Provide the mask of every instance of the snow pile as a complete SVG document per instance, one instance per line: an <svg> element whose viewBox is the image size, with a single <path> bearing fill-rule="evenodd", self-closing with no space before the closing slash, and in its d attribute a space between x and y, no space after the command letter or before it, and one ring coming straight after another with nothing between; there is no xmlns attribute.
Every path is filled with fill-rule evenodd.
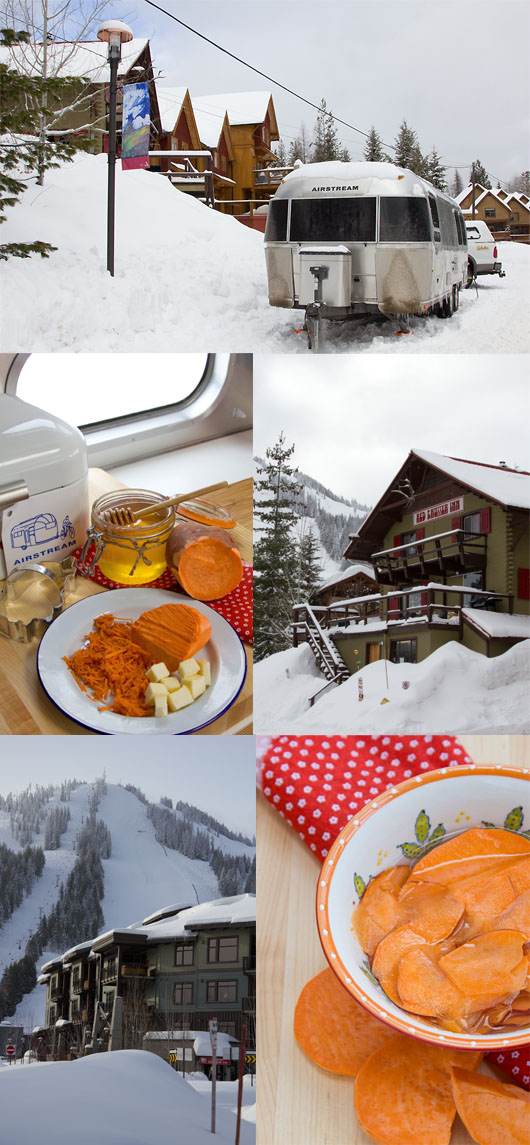
<svg viewBox="0 0 530 1145"><path fill-rule="evenodd" d="M17 205L8 209L1 230L1 243L41 240L60 248L48 258L10 259L3 265L1 351L57 351L193 351L206 344L212 351L308 353L301 312L269 307L262 234L172 188L166 178L153 172L116 170L116 231L115 278L109 276L106 265L107 157L79 154L73 163L46 173L44 187L31 186ZM527 281L530 249L522 244L506 242L497 244L507 278L495 276L462 293L460 312L447 323L434 318L411 318L409 334L402 334L398 321L325 323L324 344L326 352L434 352L499 353L528 351Z"/></svg>
<svg viewBox="0 0 530 1145"><path fill-rule="evenodd" d="M530 718L528 712L528 679L530 664L530 641L524 640L502 655L489 659L452 640L419 664L394 664L381 660L362 669L364 700L358 701L358 673L338 687L331 687L310 709L309 700L326 682L314 665L313 657L307 645L278 654L255 666L255 725L258 732L273 734L284 732L287 726L291 733L424 733L469 733L526 734L530 732Z"/></svg>
<svg viewBox="0 0 530 1145"><path fill-rule="evenodd" d="M72 1062L46 1063L6 1069L0 1071L0 1103L2 1110L2 1140L11 1145L24 1145L37 1140L44 1145L87 1145L155 1145L166 1141L176 1145L207 1145L211 1141L209 1104L166 1063L155 1055L141 1051L120 1051L99 1054ZM235 1135L235 1119L232 1111L222 1100L217 1108L216 1145L232 1145ZM249 1122L241 1121L241 1145L248 1145L255 1140L255 1129Z"/></svg>

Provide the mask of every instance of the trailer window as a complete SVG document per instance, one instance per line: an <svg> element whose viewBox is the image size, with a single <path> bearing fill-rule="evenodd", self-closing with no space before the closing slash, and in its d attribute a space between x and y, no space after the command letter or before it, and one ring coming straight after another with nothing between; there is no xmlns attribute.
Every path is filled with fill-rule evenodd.
<svg viewBox="0 0 530 1145"><path fill-rule="evenodd" d="M441 236L438 209L436 199L434 195L429 195L428 198L430 211L433 227L433 232L434 242L437 243L441 242Z"/></svg>
<svg viewBox="0 0 530 1145"><path fill-rule="evenodd" d="M293 200L291 210L290 240L308 242L375 242L375 197L364 197L357 199L349 198L333 199L309 199Z"/></svg>
<svg viewBox="0 0 530 1145"><path fill-rule="evenodd" d="M265 236L265 241L285 241L287 236L287 219L288 199L273 201L270 203L267 217Z"/></svg>
<svg viewBox="0 0 530 1145"><path fill-rule="evenodd" d="M431 242L431 227L430 214L427 199L418 197L382 197L380 201L380 242Z"/></svg>
<svg viewBox="0 0 530 1145"><path fill-rule="evenodd" d="M454 247L459 246L455 213L450 204L443 199L439 199L439 206L441 225L441 233L444 246Z"/></svg>
<svg viewBox="0 0 530 1145"><path fill-rule="evenodd" d="M457 226L458 240L459 245L466 246L467 244L467 236L463 217L460 212L455 210L454 214Z"/></svg>

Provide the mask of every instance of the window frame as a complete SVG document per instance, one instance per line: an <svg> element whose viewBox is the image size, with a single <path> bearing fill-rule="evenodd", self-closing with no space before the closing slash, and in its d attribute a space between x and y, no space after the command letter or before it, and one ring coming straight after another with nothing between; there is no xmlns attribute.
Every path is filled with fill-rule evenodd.
<svg viewBox="0 0 530 1145"><path fill-rule="evenodd" d="M194 966L194 961L195 947L193 942L177 941L175 944L175 958L174 965L178 967ZM191 953L191 958L188 962L185 957L185 953ZM183 957L181 962L177 957L179 951L182 952Z"/></svg>
<svg viewBox="0 0 530 1145"><path fill-rule="evenodd" d="M215 1003L223 1005L231 1005L238 1002L238 984L237 979L207 979L206 984L206 1003ZM227 988L234 987L234 997L223 1000L219 998L219 988Z"/></svg>
<svg viewBox="0 0 530 1145"><path fill-rule="evenodd" d="M235 935L229 935L209 937L207 941L207 965L239 962L239 937L236 933ZM236 953L234 958L220 958L221 943L235 943ZM210 949L213 943L215 946L216 955L213 959L210 955Z"/></svg>
<svg viewBox="0 0 530 1145"><path fill-rule="evenodd" d="M173 992L173 1006L186 1006L193 1005L193 981L178 981L174 983ZM178 989L181 993L181 997L178 1001L176 996ZM185 988L188 991L189 997L184 997Z"/></svg>

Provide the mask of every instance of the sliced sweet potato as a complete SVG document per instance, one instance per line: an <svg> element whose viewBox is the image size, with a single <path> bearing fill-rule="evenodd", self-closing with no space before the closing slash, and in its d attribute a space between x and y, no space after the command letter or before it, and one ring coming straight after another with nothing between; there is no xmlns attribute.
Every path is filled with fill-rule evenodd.
<svg viewBox="0 0 530 1145"><path fill-rule="evenodd" d="M403 1007L413 1013L429 1017L440 1017L446 1019L460 1019L466 1012L468 1003L465 995L441 969L435 950L428 947L416 947L407 952L400 961L397 970L397 991Z"/></svg>
<svg viewBox="0 0 530 1145"><path fill-rule="evenodd" d="M508 999L516 994L523 988L528 970L528 959L524 952L525 935L515 930L494 930L478 936L472 940L441 956L439 962L440 968L458 989L467 995L477 997L487 996L490 1004Z"/></svg>
<svg viewBox="0 0 530 1145"><path fill-rule="evenodd" d="M211 633L211 624L207 617L191 606L176 602L162 605L143 613L131 626L132 640L152 655L155 661L165 663L170 672L177 671L180 662L194 657L209 640Z"/></svg>
<svg viewBox="0 0 530 1145"><path fill-rule="evenodd" d="M464 912L464 905L443 885L418 882L412 885L408 894L400 896L399 902L408 924L417 934L430 942L435 942L448 936L459 922Z"/></svg>
<svg viewBox="0 0 530 1145"><path fill-rule="evenodd" d="M386 935L378 945L375 952L372 964L372 972L377 978L388 997L398 1006L402 1006L397 987L397 977L399 964L405 953L411 950L425 945L425 940L420 937L408 926L402 926L394 929L390 934Z"/></svg>
<svg viewBox="0 0 530 1145"><path fill-rule="evenodd" d="M397 866L388 869L377 876L369 883L353 915L353 927L363 950L371 957L382 938L397 926L402 918L397 896L400 889L410 873L409 866Z"/></svg>
<svg viewBox="0 0 530 1145"><path fill-rule="evenodd" d="M451 1130L456 1111L451 1084L451 1065L469 1065L472 1070L480 1061L481 1055L443 1049L400 1035L396 1035L371 1055L359 1071L355 1085L355 1108L360 1125L377 1145L449 1145Z"/></svg>
<svg viewBox="0 0 530 1145"><path fill-rule="evenodd" d="M437 882L447 886L451 885L454 881L482 873L495 863L519 855L530 855L530 840L514 832L493 828L473 828L447 840L437 846L415 864L410 877L411 883L418 881Z"/></svg>
<svg viewBox="0 0 530 1145"><path fill-rule="evenodd" d="M452 1070L452 1086L454 1102L459 1115L474 1141L479 1145L528 1145L530 1138L530 1094L516 1086L500 1082L484 1075L473 1073L459 1066L454 1066Z"/></svg>
<svg viewBox="0 0 530 1145"><path fill-rule="evenodd" d="M184 589L193 598L199 600L214 600L222 597L233 590L240 582L243 576L243 566L239 551L233 538L224 530L214 526L210 527L190 521L181 521L171 533L166 546L166 557L168 564Z"/></svg>
<svg viewBox="0 0 530 1145"><path fill-rule="evenodd" d="M297 1042L308 1056L323 1069L342 1075L355 1076L361 1066L373 1052L394 1036L392 1029L380 1022L354 1000L342 986L334 973L328 968L309 981L302 990L295 1009L294 1032Z"/></svg>

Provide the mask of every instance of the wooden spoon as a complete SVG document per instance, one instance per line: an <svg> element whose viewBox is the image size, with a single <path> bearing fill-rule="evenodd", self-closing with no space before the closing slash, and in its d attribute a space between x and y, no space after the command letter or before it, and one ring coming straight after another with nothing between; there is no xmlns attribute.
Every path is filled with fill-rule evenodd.
<svg viewBox="0 0 530 1145"><path fill-rule="evenodd" d="M158 502L135 511L127 506L119 506L104 510L101 515L106 524L126 527L157 513L161 510L176 505L185 500L191 499L214 491L227 486L228 482L224 481L185 494L181 494Z"/></svg>

